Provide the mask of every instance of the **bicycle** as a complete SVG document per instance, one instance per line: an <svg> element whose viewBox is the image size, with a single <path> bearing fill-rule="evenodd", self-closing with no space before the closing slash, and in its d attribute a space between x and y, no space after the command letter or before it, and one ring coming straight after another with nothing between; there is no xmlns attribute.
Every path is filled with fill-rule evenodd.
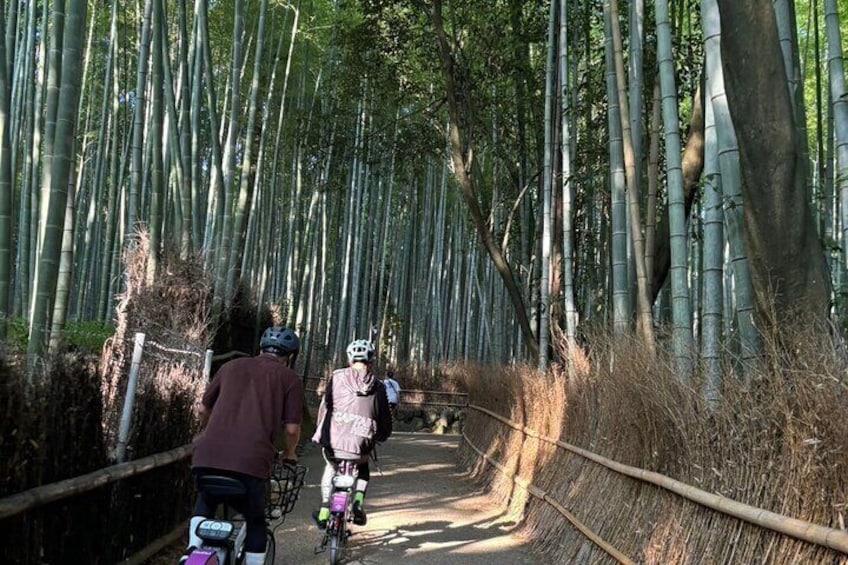
<svg viewBox="0 0 848 565"><path fill-rule="evenodd" d="M204 541L200 547L194 548L183 563L187 565L239 565L243 562L246 531L244 520L238 517L228 518L229 508L246 494L246 489L242 482L232 477L221 475L204 475L197 478L197 489L224 500L224 516L220 519L206 519L199 523L194 533ZM266 564L273 564L275 556L275 543L274 532L285 520L286 515L291 512L302 488L308 468L302 465L289 466L276 461L271 475L265 511L267 525L266 534Z"/></svg>
<svg viewBox="0 0 848 565"><path fill-rule="evenodd" d="M330 500L330 513L320 545L315 548L315 555L328 550L329 564L334 565L340 563L346 552L348 539L353 533L350 525L353 520L354 487L358 477L358 470L356 461L341 460L332 480L332 488Z"/></svg>

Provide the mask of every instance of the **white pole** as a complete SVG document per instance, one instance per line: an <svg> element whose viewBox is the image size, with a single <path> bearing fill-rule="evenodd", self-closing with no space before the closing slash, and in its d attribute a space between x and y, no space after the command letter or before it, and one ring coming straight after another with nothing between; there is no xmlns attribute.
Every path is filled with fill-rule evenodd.
<svg viewBox="0 0 848 565"><path fill-rule="evenodd" d="M208 349L206 350L205 359L203 372L204 378L204 382L208 382L210 379L212 365L213 351L214 350Z"/></svg>
<svg viewBox="0 0 848 565"><path fill-rule="evenodd" d="M120 423L116 453L116 459L118 463L124 462L126 457L126 450L128 439L134 401L138 380L139 368L145 340L145 334L141 333L136 333L135 338L135 343L125 399Z"/></svg>

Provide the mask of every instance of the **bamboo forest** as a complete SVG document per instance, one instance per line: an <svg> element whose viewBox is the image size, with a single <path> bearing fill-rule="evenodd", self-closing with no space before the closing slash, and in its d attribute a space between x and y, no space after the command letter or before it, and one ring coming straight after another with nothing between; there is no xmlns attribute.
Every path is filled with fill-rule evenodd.
<svg viewBox="0 0 848 565"><path fill-rule="evenodd" d="M408 388L458 390L493 412L543 418L545 429L638 467L714 484L714 491L845 532L848 380L848 88L846 81L847 0L12 0L0 8L0 315L0 385L0 404L12 407L0 420L2 496L69 477L51 440L69 450L74 436L99 447L73 465L78 474L113 463L134 333L147 333L145 387L157 382L157 399L137 413L129 458L165 451L188 442L197 421L187 409L202 390L203 356L251 355L268 323L294 328L302 340L297 370L308 387L344 356L345 346L356 337L373 340L381 367L395 367ZM755 539L745 561L716 557L712 562L791 562L795 546ZM554 390L543 416L530 396L540 382ZM495 432L468 422L484 446L501 446ZM634 533L623 546L646 557L649 543ZM725 467L735 457L752 457L750 474ZM30 537L30 558L41 539L35 529L11 530ZM166 412L172 440L156 426ZM669 551L651 563L680 563Z"/></svg>
<svg viewBox="0 0 848 565"><path fill-rule="evenodd" d="M495 2L485 11L472 2L187 2L7 2L5 54L0 217L0 317L26 320L30 357L38 357L60 342L69 320L110 321L123 282L121 256L142 230L150 239L147 277L156 278L164 252L201 258L213 287L212 318L231 304L236 286L247 285L259 303L278 304L314 346L330 348L373 327L392 344L388 355L412 361L537 359L544 368L552 355L551 339L575 340L581 324L597 320L622 332L635 331L653 348L658 328L666 328L683 364L696 351L711 360L720 348L744 358L757 351L756 317L775 322L795 309L817 318L843 319L843 199L848 145L842 37L844 1L774 2L774 10L713 1L631 2Z"/></svg>

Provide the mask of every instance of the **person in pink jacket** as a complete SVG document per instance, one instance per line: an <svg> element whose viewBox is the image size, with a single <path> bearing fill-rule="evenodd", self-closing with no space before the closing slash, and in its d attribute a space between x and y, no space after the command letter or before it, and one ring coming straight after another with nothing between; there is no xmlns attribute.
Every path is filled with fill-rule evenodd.
<svg viewBox="0 0 848 565"><path fill-rule="evenodd" d="M364 509L364 501L370 475L368 460L377 443L385 440L392 434L392 419L385 387L372 371L376 351L371 341L360 339L350 343L346 350L349 366L333 371L327 382L318 413L316 430L312 440L321 445L326 463L321 483L322 504L320 508L312 513L318 528L324 528L330 515L329 504L332 479L341 460L357 461L358 479L355 488L353 511L354 524L365 526L367 519Z"/></svg>

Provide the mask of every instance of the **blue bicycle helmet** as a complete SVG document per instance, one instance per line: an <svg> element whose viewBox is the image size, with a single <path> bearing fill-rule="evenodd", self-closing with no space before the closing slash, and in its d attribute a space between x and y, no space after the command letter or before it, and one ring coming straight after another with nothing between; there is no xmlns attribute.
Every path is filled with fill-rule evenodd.
<svg viewBox="0 0 848 565"><path fill-rule="evenodd" d="M273 326L266 329L263 334L260 341L260 351L268 351L280 355L284 355L298 352L300 345L299 338L292 329L279 326Z"/></svg>

